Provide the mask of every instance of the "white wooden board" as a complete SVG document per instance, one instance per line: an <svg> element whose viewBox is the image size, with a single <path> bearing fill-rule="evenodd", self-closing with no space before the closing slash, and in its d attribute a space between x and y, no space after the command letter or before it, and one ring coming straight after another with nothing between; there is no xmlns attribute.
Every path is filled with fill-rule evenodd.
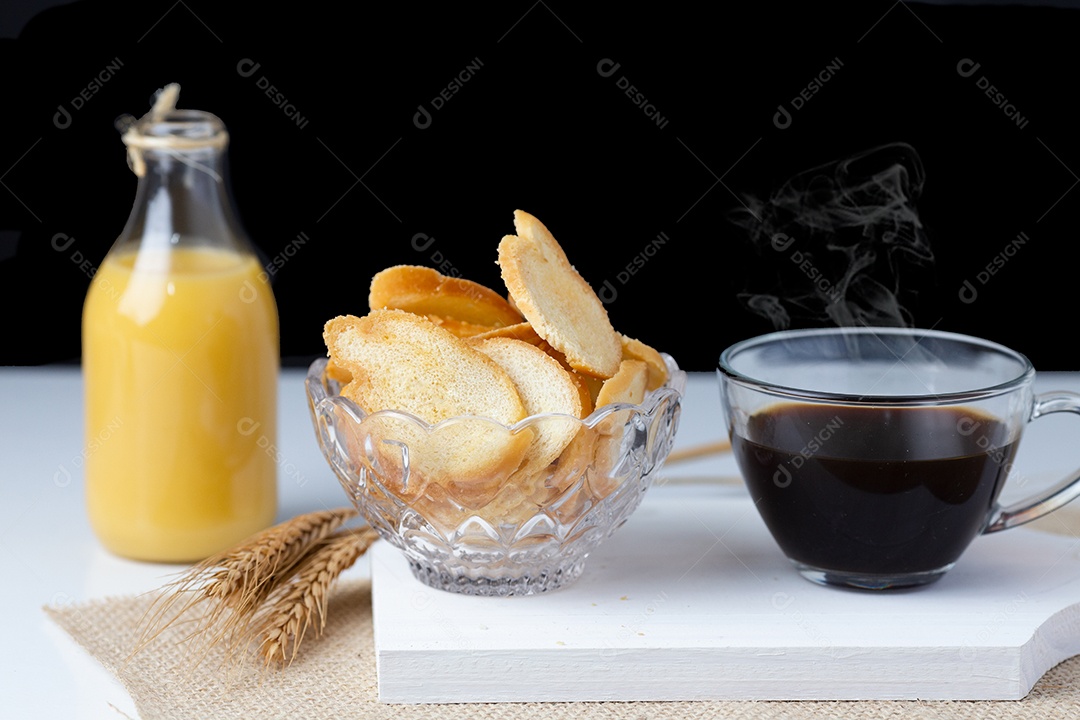
<svg viewBox="0 0 1080 720"><path fill-rule="evenodd" d="M392 703L536 701L792 699L1022 699L1049 668L1080 652L1080 539L1021 528L977 538L952 571L935 584L915 590L875 592L820 587L802 578L779 552L742 488L699 486L655 486L626 525L591 556L578 582L546 595L510 598L477 598L432 589L414 579L401 552L382 541L371 550L374 628L380 700Z"/></svg>

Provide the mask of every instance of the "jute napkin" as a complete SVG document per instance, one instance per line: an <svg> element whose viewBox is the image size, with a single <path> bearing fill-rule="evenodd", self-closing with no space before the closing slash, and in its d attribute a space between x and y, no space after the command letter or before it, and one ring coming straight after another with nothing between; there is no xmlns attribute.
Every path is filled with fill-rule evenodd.
<svg viewBox="0 0 1080 720"><path fill-rule="evenodd" d="M321 638L307 637L294 664L280 671L262 672L254 665L242 670L223 670L223 654L213 652L194 665L181 640L185 632L182 626L171 627L150 646L130 656L138 638L140 621L152 600L151 596L119 597L44 609L50 617L127 687L142 720L217 719L383 718L422 719L530 718L588 720L595 718L624 718L628 720L661 720L667 718L734 718L782 720L791 718L989 720L1010 718L1055 719L1080 718L1080 656L1063 662L1045 674L1025 699L1017 701L833 701L617 702L400 705L381 704L378 699L369 584L366 579L343 577L330 599L327 628ZM1045 530L1073 534L1080 528L1080 513L1068 515L1060 510L1042 524Z"/></svg>

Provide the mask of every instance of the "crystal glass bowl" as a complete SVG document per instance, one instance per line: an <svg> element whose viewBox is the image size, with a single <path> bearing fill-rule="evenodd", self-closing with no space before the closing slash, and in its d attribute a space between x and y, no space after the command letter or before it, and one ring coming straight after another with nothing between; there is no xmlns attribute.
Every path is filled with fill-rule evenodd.
<svg viewBox="0 0 1080 720"><path fill-rule="evenodd" d="M584 419L553 413L531 416L509 427L482 417L454 417L433 426L413 415L391 409L368 413L340 393L340 385L326 370L328 361L322 357L310 365L306 379L307 395L319 446L353 504L381 537L404 552L414 575L428 586L465 594L492 596L531 595L565 586L581 575L588 554L609 537L631 516L669 453L677 429L686 375L669 355L662 354L669 371L666 384L648 393L641 405L615 404L600 407ZM540 467L534 463L499 462L500 454L537 435L573 437L558 456Z"/></svg>

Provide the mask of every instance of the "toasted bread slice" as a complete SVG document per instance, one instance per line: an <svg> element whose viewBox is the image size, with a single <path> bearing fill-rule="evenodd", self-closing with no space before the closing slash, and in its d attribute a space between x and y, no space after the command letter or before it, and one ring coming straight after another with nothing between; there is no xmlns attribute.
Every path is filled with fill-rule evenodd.
<svg viewBox="0 0 1080 720"><path fill-rule="evenodd" d="M360 405L370 412L388 408L407 411L433 424L450 417L465 415L487 416L503 424L512 424L526 416L525 408L511 379L499 365L461 339L423 317L401 310L373 310L363 317L339 316L325 323L324 338L332 361L352 374L351 391L364 401Z"/></svg>
<svg viewBox="0 0 1080 720"><path fill-rule="evenodd" d="M364 317L340 316L325 323L324 338L332 362L348 371L353 379L341 391L369 413L389 409L407 412L433 425L459 416L479 416L509 427L526 416L526 409L510 376L495 361L466 342L423 317L401 310L374 310ZM382 452L381 459L391 467L403 464L406 454L399 449L407 445L410 469L421 473L423 481L475 485L496 488L519 466L532 440L532 432L511 434L497 424L479 420L455 421L429 433L410 423L391 419L380 420L381 435L374 444Z"/></svg>
<svg viewBox="0 0 1080 720"><path fill-rule="evenodd" d="M539 221L519 211L516 217L524 219L518 224L530 234L505 236L499 244L498 261L503 279L512 301L541 337L565 356L570 366L579 372L606 379L616 373L622 357L621 342L611 323L603 304L592 288L569 262L563 250Z"/></svg>
<svg viewBox="0 0 1080 720"><path fill-rule="evenodd" d="M515 234L540 244L545 247L545 253L565 264L571 264L562 246L544 224L534 216L527 212L519 209L514 211Z"/></svg>
<svg viewBox="0 0 1080 720"><path fill-rule="evenodd" d="M573 438L581 426L579 422L582 412L581 395L578 386L558 361L536 346L520 340L494 337L472 343L473 347L488 355L510 375L530 417L550 412L571 417L550 417L533 425L536 434L523 463L522 470L525 474L544 468L556 459Z"/></svg>
<svg viewBox="0 0 1080 720"><path fill-rule="evenodd" d="M619 370L615 375L605 381L601 387L596 400L597 407L617 403L640 404L645 398L649 372L649 367L644 361L628 359L620 361Z"/></svg>
<svg viewBox="0 0 1080 720"><path fill-rule="evenodd" d="M537 346L556 360L566 370L577 386L581 397L582 411L582 419L594 410L596 396L604 380L593 376L580 373L571 367L562 353L552 347L544 340L537 335Z"/></svg>
<svg viewBox="0 0 1080 720"><path fill-rule="evenodd" d="M500 294L484 285L464 278L447 276L430 267L415 265L396 265L375 273L370 284L368 301L370 309L401 309L421 315L431 315L472 325L493 328L522 323L522 315Z"/></svg>
<svg viewBox="0 0 1080 720"><path fill-rule="evenodd" d="M646 391L652 391L662 386L668 381L668 368L661 354L652 347L637 339L620 334L623 350L623 359L641 360L647 364L647 374Z"/></svg>
<svg viewBox="0 0 1080 720"><path fill-rule="evenodd" d="M579 394L581 398L582 412L583 419L595 410L595 400L596 396L593 389L594 385L603 382L597 378L579 373L569 368L569 373L578 388Z"/></svg>
<svg viewBox="0 0 1080 720"><path fill-rule="evenodd" d="M594 463L594 472L590 477L591 488L597 498L602 498L614 491L621 482L623 475L619 465L627 459L625 444L633 438L634 433L628 431L626 427L636 411L626 408L608 414L595 426L596 436ZM597 397L597 407L620 403L639 405L645 399L649 370L645 361L626 359L621 362L619 370L614 376L604 382Z"/></svg>

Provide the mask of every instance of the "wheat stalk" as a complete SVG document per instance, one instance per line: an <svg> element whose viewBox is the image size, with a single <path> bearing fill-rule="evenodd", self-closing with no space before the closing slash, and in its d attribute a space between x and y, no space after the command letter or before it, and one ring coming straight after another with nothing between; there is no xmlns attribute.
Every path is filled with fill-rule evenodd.
<svg viewBox="0 0 1080 720"><path fill-rule="evenodd" d="M339 531L320 541L297 566L291 581L276 588L253 620L248 637L258 642L258 649L266 665L284 665L291 664L306 633L312 628L317 638L325 628L330 590L341 572L350 567L379 536L369 527L358 531L348 530Z"/></svg>
<svg viewBox="0 0 1080 720"><path fill-rule="evenodd" d="M145 614L141 623L144 628L134 652L138 652L168 628L179 623L190 624L191 629L185 638L198 663L208 651L219 644L225 645L227 660L252 640L250 624L276 589L285 586L303 565L307 557L345 522L358 514L353 508L340 508L303 514L258 533L232 548L207 558L188 569L175 580L161 588ZM370 545L369 540L350 563Z"/></svg>

